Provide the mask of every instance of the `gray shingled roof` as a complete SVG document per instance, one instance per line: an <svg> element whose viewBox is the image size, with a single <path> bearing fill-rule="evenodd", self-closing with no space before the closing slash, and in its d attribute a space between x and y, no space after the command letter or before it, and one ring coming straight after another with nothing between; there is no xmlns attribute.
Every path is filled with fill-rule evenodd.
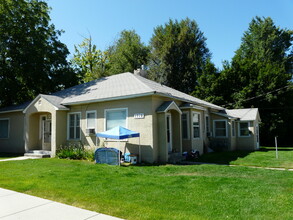
<svg viewBox="0 0 293 220"><path fill-rule="evenodd" d="M88 83L76 86L63 91L62 94L52 94L60 96L66 92L66 96L60 104L68 105L84 103L100 101L111 99L116 99L128 97L142 96L146 95L155 94L166 96L184 101L209 107L217 109L223 109L222 107L209 103L171 88L160 84L137 75L128 72L126 73L118 74L92 81Z"/></svg>
<svg viewBox="0 0 293 220"><path fill-rule="evenodd" d="M249 108L247 109L239 109L225 110L226 114L233 117L238 118L242 121L252 121L257 119L258 113L258 108Z"/></svg>
<svg viewBox="0 0 293 220"><path fill-rule="evenodd" d="M123 73L106 77L72 87L49 95L45 95L41 94L40 96L44 98L59 109L67 109L66 106L71 105L85 103L99 102L109 100L128 98L141 96L145 96L149 95L154 94L165 96L186 102L212 108L219 110L223 110L223 108L219 106L213 104L199 99L158 83L147 79L143 77L127 72L128 73ZM25 106L22 106L21 110L25 109L29 103Z"/></svg>
<svg viewBox="0 0 293 220"><path fill-rule="evenodd" d="M6 107L0 109L0 113L11 112L21 111L25 109L31 102L30 100L29 102L25 102L25 103L19 105L15 105Z"/></svg>

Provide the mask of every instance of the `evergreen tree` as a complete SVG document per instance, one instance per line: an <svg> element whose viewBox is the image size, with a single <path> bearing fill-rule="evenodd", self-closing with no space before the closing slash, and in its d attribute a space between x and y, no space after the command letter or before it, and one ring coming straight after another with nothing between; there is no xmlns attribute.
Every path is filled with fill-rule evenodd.
<svg viewBox="0 0 293 220"><path fill-rule="evenodd" d="M151 59L149 63L149 78L150 78L168 86L186 93L191 93L196 85L198 76L202 74L206 65L207 60L210 59L211 55L206 45L206 39L195 21L188 18L180 21L174 20L176 21L171 20L163 26L159 26L154 29L154 33L150 41L151 49Z"/></svg>

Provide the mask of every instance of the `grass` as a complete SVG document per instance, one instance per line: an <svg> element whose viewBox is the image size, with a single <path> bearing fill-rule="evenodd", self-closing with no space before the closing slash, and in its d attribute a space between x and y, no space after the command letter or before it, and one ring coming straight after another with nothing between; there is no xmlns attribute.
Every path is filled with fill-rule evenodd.
<svg viewBox="0 0 293 220"><path fill-rule="evenodd" d="M263 147L258 151L248 152L250 151L245 151L223 152L216 152L205 154L195 161L201 162L212 163L226 164L237 165L248 166L269 167L284 168L289 169L293 169L293 148L279 148L278 153L278 159L276 159L276 153L274 148L267 147Z"/></svg>
<svg viewBox="0 0 293 220"><path fill-rule="evenodd" d="M0 187L14 190L95 211L127 219L292 219L293 215L292 203L293 187L293 172L258 169L243 167L234 167L210 165L177 166L173 165L157 166L135 166L123 167L93 164L87 161L79 161L56 159L49 159L0 162Z"/></svg>
<svg viewBox="0 0 293 220"><path fill-rule="evenodd" d="M0 153L0 160L5 159L7 159L15 157L23 156L23 154L13 153Z"/></svg>

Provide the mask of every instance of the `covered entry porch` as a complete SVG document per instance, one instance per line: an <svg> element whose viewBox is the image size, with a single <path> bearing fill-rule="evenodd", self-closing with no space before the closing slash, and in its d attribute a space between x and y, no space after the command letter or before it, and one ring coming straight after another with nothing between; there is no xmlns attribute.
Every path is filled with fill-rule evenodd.
<svg viewBox="0 0 293 220"><path fill-rule="evenodd" d="M159 161L165 163L169 162L173 162L177 158L181 158L182 152L182 145L181 122L181 115L182 113L180 109L174 101L165 101L157 110L158 125L159 135Z"/></svg>
<svg viewBox="0 0 293 220"><path fill-rule="evenodd" d="M24 129L25 149L26 155L32 156L37 155L41 156L44 155L48 155L54 157L56 153L56 148L62 144L66 141L66 119L67 111L60 111L54 104L50 102L50 97L42 97L46 95L40 95L24 110L25 116L24 124L25 123Z"/></svg>

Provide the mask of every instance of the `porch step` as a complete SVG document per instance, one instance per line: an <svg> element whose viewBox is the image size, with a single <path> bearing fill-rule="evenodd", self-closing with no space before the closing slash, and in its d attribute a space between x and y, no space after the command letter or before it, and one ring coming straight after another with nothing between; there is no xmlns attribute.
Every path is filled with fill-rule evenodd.
<svg viewBox="0 0 293 220"><path fill-rule="evenodd" d="M47 158L51 157L51 151L39 150L32 150L27 152L23 155L29 157L43 158Z"/></svg>

